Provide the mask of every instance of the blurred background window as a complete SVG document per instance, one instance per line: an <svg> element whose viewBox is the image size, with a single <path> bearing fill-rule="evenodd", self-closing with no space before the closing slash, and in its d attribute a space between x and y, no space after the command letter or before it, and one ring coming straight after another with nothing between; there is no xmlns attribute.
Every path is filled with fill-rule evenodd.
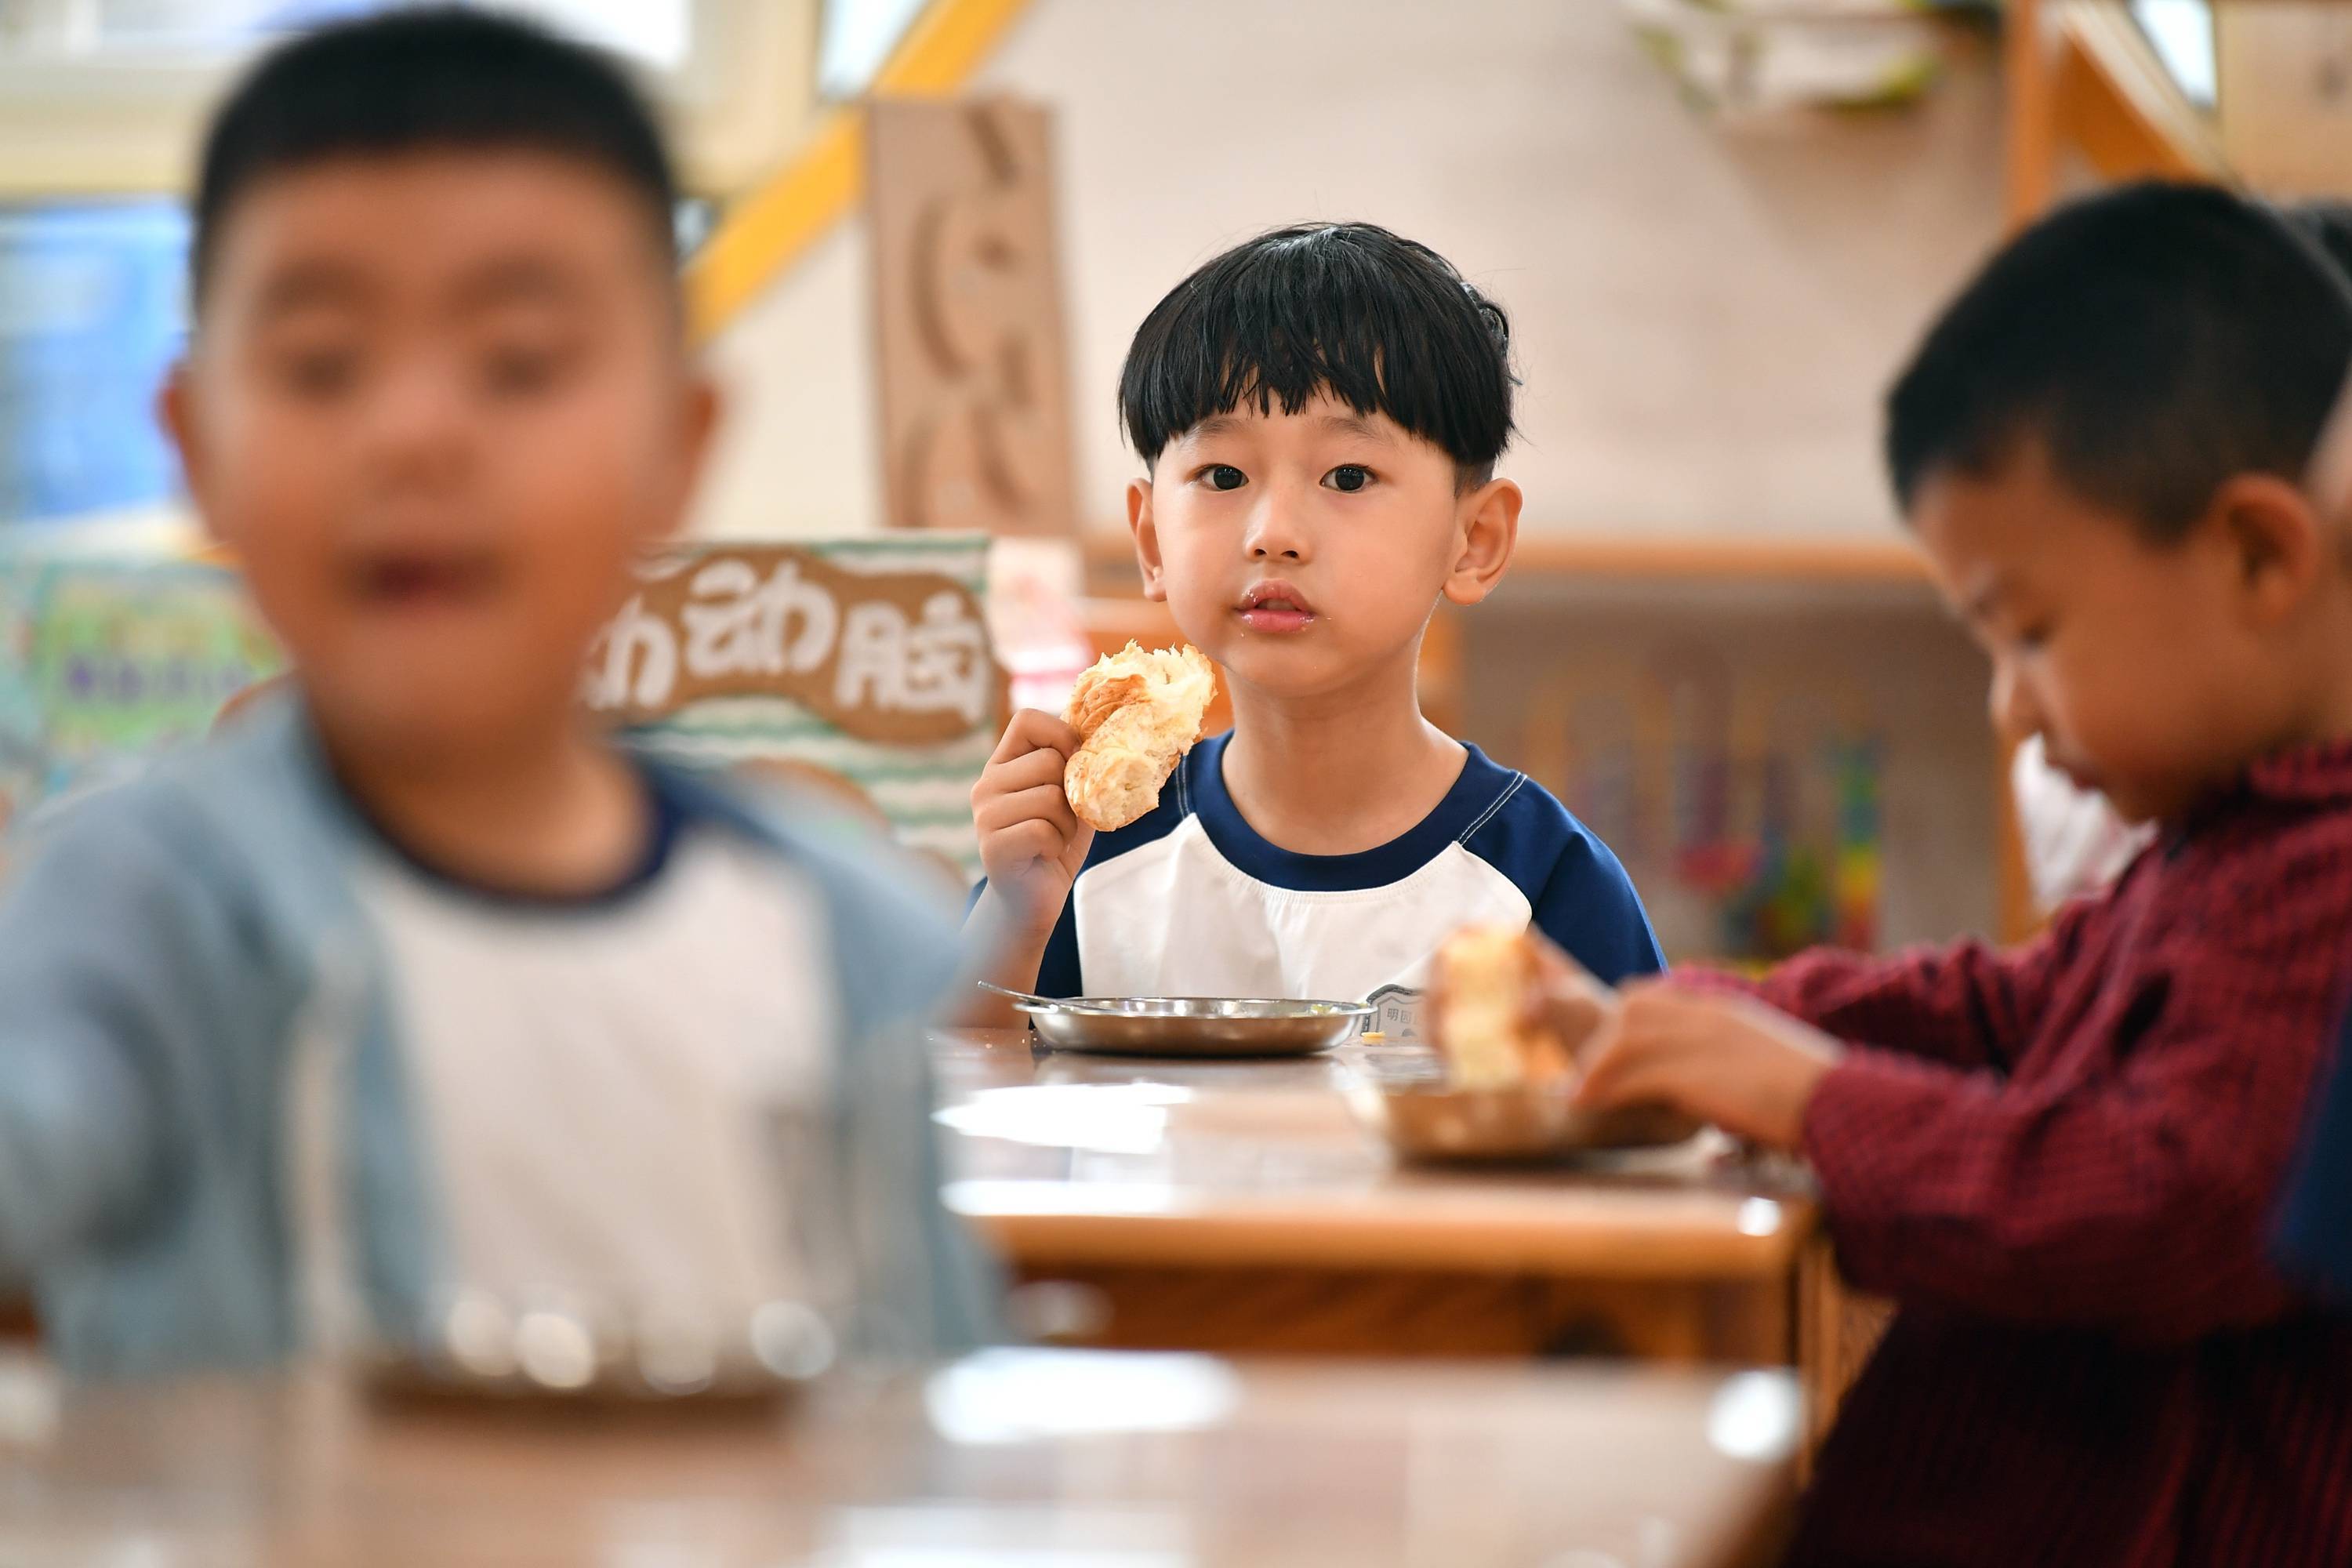
<svg viewBox="0 0 2352 1568"><path fill-rule="evenodd" d="M38 523L54 534L61 523L145 513L172 501L180 491L177 464L154 416L156 392L185 342L187 216L177 197L0 205L0 531ZM682 251L689 254L711 226L710 204L693 199L680 204L677 225Z"/></svg>
<svg viewBox="0 0 2352 1568"><path fill-rule="evenodd" d="M152 416L156 390L184 336L184 260L188 222L177 200L149 200L0 205L0 526L134 510L163 502L177 487L176 465Z"/></svg>
<svg viewBox="0 0 2352 1568"><path fill-rule="evenodd" d="M2132 0L2131 12L2136 21L2185 97L2200 108L2213 109L2217 94L2217 60L2213 18L2209 0Z"/></svg>
<svg viewBox="0 0 2352 1568"><path fill-rule="evenodd" d="M825 98L835 100L856 97L866 90L909 26L925 8L926 0L825 0L818 60L819 92Z"/></svg>

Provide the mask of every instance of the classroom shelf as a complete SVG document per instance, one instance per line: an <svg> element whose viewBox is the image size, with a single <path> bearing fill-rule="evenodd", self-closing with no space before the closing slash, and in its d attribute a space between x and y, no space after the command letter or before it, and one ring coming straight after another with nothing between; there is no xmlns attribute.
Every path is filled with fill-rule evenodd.
<svg viewBox="0 0 2352 1568"><path fill-rule="evenodd" d="M1785 584L1927 584L1930 580L1926 563L1915 546L1901 539L1874 540L1796 539L1743 540L1696 537L1654 539L1549 533L1523 527L1511 567L1514 576L1532 574L1658 581L1755 581ZM1096 531L1082 539L1088 567L1107 575L1132 566L1131 544L1124 531Z"/></svg>
<svg viewBox="0 0 2352 1568"><path fill-rule="evenodd" d="M1650 539L1532 535L1523 530L1513 559L1512 573L1672 580L1748 580L1781 583L1928 583L1926 561L1913 545L1902 541Z"/></svg>

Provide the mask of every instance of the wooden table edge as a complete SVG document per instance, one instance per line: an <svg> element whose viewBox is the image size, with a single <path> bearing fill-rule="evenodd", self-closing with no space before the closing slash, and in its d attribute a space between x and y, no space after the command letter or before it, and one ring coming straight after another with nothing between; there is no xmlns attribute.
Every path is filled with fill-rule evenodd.
<svg viewBox="0 0 2352 1568"><path fill-rule="evenodd" d="M1317 1268L1506 1275L1554 1275L1608 1279L1679 1279L1764 1283L1790 1278L1816 1224L1811 1205L1782 1201L1783 1222L1772 1234L1753 1237L1667 1232L1636 1222L1601 1226L1582 1222L1570 1232L1549 1233L1542 1225L1406 1224L1376 1211L1357 1217L1271 1210L1245 1214L1134 1215L967 1213L964 1217L1004 1254L1026 1263L1040 1260L1109 1265Z"/></svg>

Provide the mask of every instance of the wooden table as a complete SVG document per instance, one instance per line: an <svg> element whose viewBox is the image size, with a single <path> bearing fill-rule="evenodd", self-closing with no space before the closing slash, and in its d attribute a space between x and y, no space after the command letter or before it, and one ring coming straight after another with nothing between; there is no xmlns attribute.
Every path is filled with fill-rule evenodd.
<svg viewBox="0 0 2352 1568"><path fill-rule="evenodd" d="M0 1561L11 1565L171 1564L173 1568L466 1568L472 1564L676 1568L821 1564L827 1568L1473 1568L1494 1563L1561 1568L1698 1568L1769 1561L1790 1498L1798 1396L1789 1375L1595 1366L1570 1368L1237 1364L1202 1356L992 1352L926 1375L825 1387L789 1412L537 1415L456 1408L374 1407L326 1379L73 1394L49 1428L0 1434ZM0 1386L0 1413L26 1403Z"/></svg>
<svg viewBox="0 0 2352 1568"><path fill-rule="evenodd" d="M950 1131L949 1202L991 1236L1023 1279L1079 1286L1055 1327L1081 1343L1260 1353L1483 1354L1624 1353L1678 1362L1795 1363L1802 1344L1818 1215L1805 1177L1783 1164L1734 1159L1727 1145L1608 1160L1579 1170L1494 1172L1401 1170L1347 1109L1349 1054L1280 1061L1180 1063L1034 1053L1024 1032L940 1034L934 1040L944 1125Z"/></svg>

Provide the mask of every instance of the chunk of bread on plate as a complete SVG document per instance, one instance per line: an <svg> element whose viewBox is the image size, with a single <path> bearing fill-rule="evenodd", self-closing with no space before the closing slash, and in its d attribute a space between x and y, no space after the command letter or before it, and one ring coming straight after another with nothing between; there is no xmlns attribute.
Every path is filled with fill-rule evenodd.
<svg viewBox="0 0 2352 1568"><path fill-rule="evenodd" d="M1456 932L1440 948L1436 963L1444 1005L1435 1042L1454 1087L1472 1090L1569 1082L1574 1076L1573 1061L1564 1045L1549 1031L1527 1027L1523 1022L1528 991L1536 975L1536 952L1525 930L1500 926L1471 926Z"/></svg>
<svg viewBox="0 0 2352 1568"><path fill-rule="evenodd" d="M1200 737L1202 721L1215 690L1213 666L1195 647L1148 651L1131 640L1122 651L1106 656L1079 678L1064 716L1084 741L1065 767L1065 794L1078 818L1102 832L1124 827L1151 810L1180 760Z"/></svg>

